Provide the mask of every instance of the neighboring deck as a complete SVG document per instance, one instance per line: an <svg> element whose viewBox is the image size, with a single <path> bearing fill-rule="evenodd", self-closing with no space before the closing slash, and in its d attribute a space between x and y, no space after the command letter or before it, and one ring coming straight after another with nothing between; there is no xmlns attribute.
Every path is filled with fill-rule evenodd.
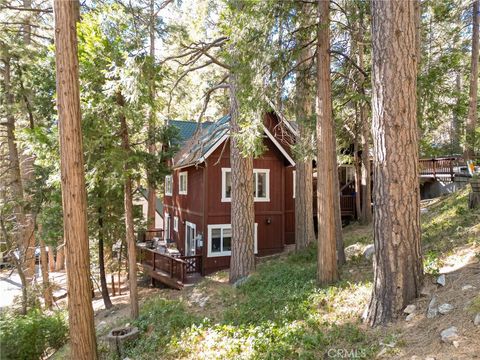
<svg viewBox="0 0 480 360"><path fill-rule="evenodd" d="M421 181L434 181L438 180L445 181L454 181L455 176L468 176L468 172L467 165L463 157L457 156L450 156L452 157L447 157L424 159L420 159L420 177Z"/></svg>
<svg viewBox="0 0 480 360"><path fill-rule="evenodd" d="M185 286L195 283L201 276L201 263L202 259L201 255L173 257L167 254L163 253L158 249L151 249L146 246L146 243L137 243L137 262L139 267L146 275L159 282L169 287L176 289L181 289Z"/></svg>

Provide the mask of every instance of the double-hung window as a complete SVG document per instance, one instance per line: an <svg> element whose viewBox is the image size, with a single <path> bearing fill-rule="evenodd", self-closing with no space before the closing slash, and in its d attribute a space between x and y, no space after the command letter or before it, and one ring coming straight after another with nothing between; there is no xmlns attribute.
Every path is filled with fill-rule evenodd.
<svg viewBox="0 0 480 360"><path fill-rule="evenodd" d="M270 202L269 184L270 185L269 177L270 169L253 169L253 187L254 201L259 202ZM232 185L231 170L230 168L222 168L222 191L221 202L230 202L231 200Z"/></svg>
<svg viewBox="0 0 480 360"><path fill-rule="evenodd" d="M173 190L173 182L172 175L169 175L165 176L165 195L168 196L172 196Z"/></svg>
<svg viewBox="0 0 480 360"><path fill-rule="evenodd" d="M232 236L231 224L220 224L216 225L208 225L208 257L231 256ZM255 223L254 228L254 253L257 254L257 228L259 224Z"/></svg>
<svg viewBox="0 0 480 360"><path fill-rule="evenodd" d="M179 194L183 195L187 195L188 181L188 172L180 172L179 175Z"/></svg>

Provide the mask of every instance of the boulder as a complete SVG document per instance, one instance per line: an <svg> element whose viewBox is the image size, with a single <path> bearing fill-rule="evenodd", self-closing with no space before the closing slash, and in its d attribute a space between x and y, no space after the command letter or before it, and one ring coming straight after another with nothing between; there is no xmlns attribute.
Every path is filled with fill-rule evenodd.
<svg viewBox="0 0 480 360"><path fill-rule="evenodd" d="M438 307L438 312L443 315L444 315L450 312L454 309L453 305L446 303L444 303Z"/></svg>
<svg viewBox="0 0 480 360"><path fill-rule="evenodd" d="M452 326L448 328L443 330L440 334L442 342L449 343L454 343L452 342L458 340L459 337L457 328L454 326Z"/></svg>
<svg viewBox="0 0 480 360"><path fill-rule="evenodd" d="M362 248L363 248L362 244L358 243L355 243L345 248L345 255L347 259L349 259L355 256L358 256L362 254Z"/></svg>
<svg viewBox="0 0 480 360"><path fill-rule="evenodd" d="M446 282L446 278L445 274L440 275L437 279L436 282L436 283L442 286L445 286Z"/></svg>
<svg viewBox="0 0 480 360"><path fill-rule="evenodd" d="M417 314L413 313L410 313L406 318L405 320L408 322L412 320L415 316Z"/></svg>
<svg viewBox="0 0 480 360"><path fill-rule="evenodd" d="M416 310L416 306L412 304L409 305L405 308L403 312L407 314L411 314Z"/></svg>
<svg viewBox="0 0 480 360"><path fill-rule="evenodd" d="M370 260L373 256L375 252L374 246L375 245L371 244L367 246L366 246L363 251L363 256L366 258L364 259Z"/></svg>
<svg viewBox="0 0 480 360"><path fill-rule="evenodd" d="M477 313L474 318L474 322L473 320L475 326L480 326L480 313Z"/></svg>
<svg viewBox="0 0 480 360"><path fill-rule="evenodd" d="M436 296L433 296L429 303L427 313L427 318L434 318L438 313L438 309L436 306Z"/></svg>

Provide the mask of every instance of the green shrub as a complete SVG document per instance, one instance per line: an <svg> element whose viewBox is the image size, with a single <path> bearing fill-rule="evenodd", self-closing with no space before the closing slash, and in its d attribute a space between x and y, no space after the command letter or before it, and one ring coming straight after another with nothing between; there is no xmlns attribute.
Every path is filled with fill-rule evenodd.
<svg viewBox="0 0 480 360"><path fill-rule="evenodd" d="M32 310L25 316L9 313L2 313L0 316L0 346L2 359L28 360L33 359L39 359L47 354L48 350L57 349L61 347L67 340L68 328L65 317L62 313L56 313L53 315L47 315L38 310Z"/></svg>

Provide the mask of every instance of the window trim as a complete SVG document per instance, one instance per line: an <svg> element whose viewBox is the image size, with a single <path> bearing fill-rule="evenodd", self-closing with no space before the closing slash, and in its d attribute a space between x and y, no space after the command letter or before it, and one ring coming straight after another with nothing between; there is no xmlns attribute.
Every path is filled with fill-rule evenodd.
<svg viewBox="0 0 480 360"><path fill-rule="evenodd" d="M296 197L296 170L293 170L293 199L297 198Z"/></svg>
<svg viewBox="0 0 480 360"><path fill-rule="evenodd" d="M207 238L208 242L207 253L207 257L216 257L231 256L231 251L216 252L212 252L212 240L211 242L212 234L212 229L231 229L231 224L212 224L207 226L207 232L208 236ZM254 254L258 254L258 223L254 223ZM222 240L223 242L223 235Z"/></svg>
<svg viewBox="0 0 480 360"><path fill-rule="evenodd" d="M174 216L173 221L174 219L173 224L173 228L174 232L178 232L178 222L179 218L176 216Z"/></svg>
<svg viewBox="0 0 480 360"><path fill-rule="evenodd" d="M194 253L195 255L196 247L196 239L197 233L196 224L188 221L185 221L185 245L184 252L185 256L190 256L192 255L187 255L186 253L188 246L187 247L188 235L187 237L188 229L189 227L193 229L194 231L194 238L195 244Z"/></svg>
<svg viewBox="0 0 480 360"><path fill-rule="evenodd" d="M165 196L172 196L173 194L173 179L172 175L166 175L165 178ZM170 188L168 192L167 182L168 184L167 179L169 179L170 183Z"/></svg>
<svg viewBox="0 0 480 360"><path fill-rule="evenodd" d="M170 221L171 217L169 213L165 212L165 218L164 235L164 240L166 241L171 238L169 237L171 232L171 223ZM168 229L168 234L167 231L167 227Z"/></svg>
<svg viewBox="0 0 480 360"><path fill-rule="evenodd" d="M179 192L178 190L179 195L187 195L188 193L188 172L186 171L182 172L179 172L178 176L179 188ZM185 188L183 191L181 188L182 183L181 179L183 175L185 178Z"/></svg>
<svg viewBox="0 0 480 360"><path fill-rule="evenodd" d="M256 175L254 174L265 173L266 177L266 186L265 190L266 196L264 197L260 197L254 196L254 202L270 202L270 169L266 169L254 168L253 171L255 190L256 193L258 184L255 180ZM231 172L231 168L221 168L222 175L221 198L221 202L231 202L231 197L226 197L226 173Z"/></svg>

